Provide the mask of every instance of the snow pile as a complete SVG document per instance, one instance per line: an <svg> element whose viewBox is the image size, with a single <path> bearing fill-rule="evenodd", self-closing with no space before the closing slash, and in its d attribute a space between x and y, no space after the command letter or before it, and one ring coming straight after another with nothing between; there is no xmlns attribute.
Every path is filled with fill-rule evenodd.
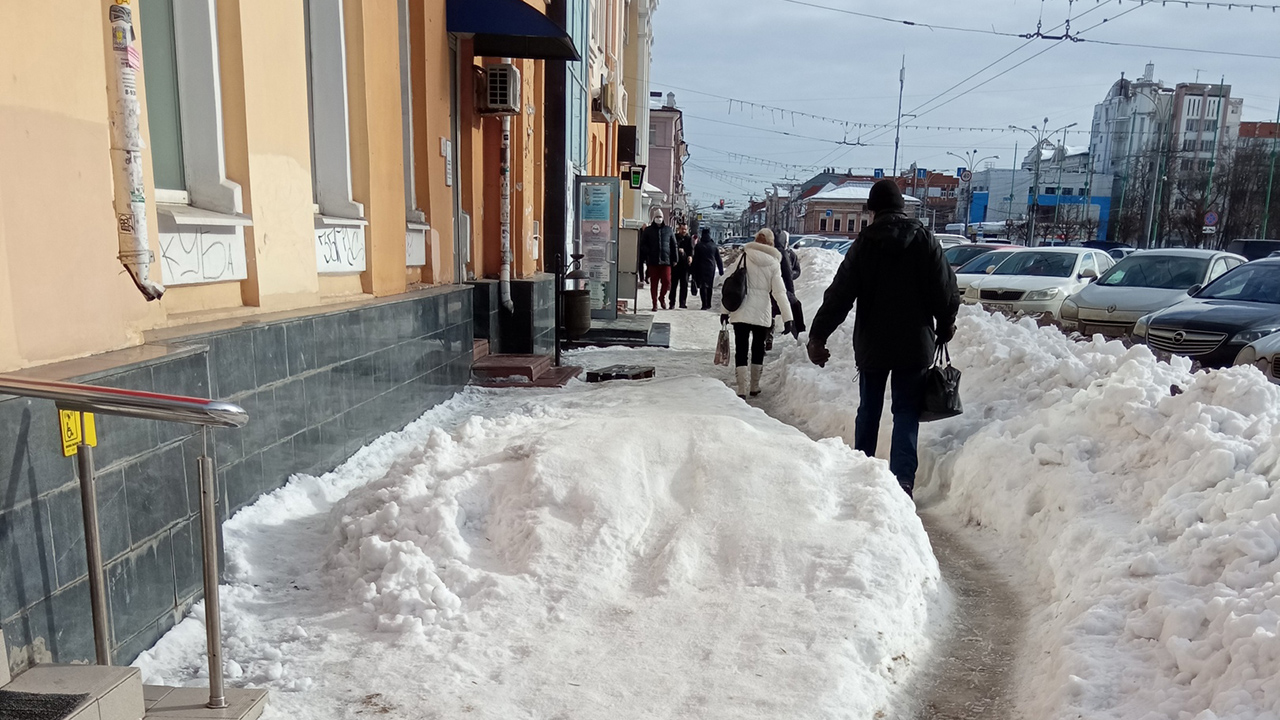
<svg viewBox="0 0 1280 720"><path fill-rule="evenodd" d="M323 479L302 477L227 522L227 545L237 583L227 594L227 655L244 681L282 691L271 698L278 717L338 718L366 710L391 717L546 717L869 718L890 709L897 686L929 650L925 633L941 607L938 570L919 520L885 468L833 440L816 442L739 401L719 380L689 378L575 387L557 394L530 391L470 392L453 409L465 422L419 423ZM139 661L148 682L189 682L200 673L203 628L195 617L184 622Z"/></svg>
<svg viewBox="0 0 1280 720"><path fill-rule="evenodd" d="M1021 693L1023 715L1040 718L1131 718L1135 720L1275 717L1280 711L1280 524L1280 390L1251 367L1191 374L1188 362L1160 363L1143 346L1127 349L1117 342L1071 340L1054 330L965 308L951 352L962 371L966 415L922 428L922 497L939 501L938 511L995 530L1002 544L1025 563L1036 586L1026 590L1043 606L1034 614ZM834 360L824 372L808 364L801 349L789 348L770 374L785 410L812 432L851 438L857 395L850 342L851 320L829 341ZM799 292L813 294L826 279L806 271ZM888 417L880 446L888 452Z"/></svg>

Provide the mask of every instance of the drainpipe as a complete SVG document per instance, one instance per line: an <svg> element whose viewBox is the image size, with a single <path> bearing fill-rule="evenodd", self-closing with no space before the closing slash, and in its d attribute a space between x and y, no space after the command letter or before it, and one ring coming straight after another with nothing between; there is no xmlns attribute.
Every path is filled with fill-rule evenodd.
<svg viewBox="0 0 1280 720"><path fill-rule="evenodd" d="M511 296L511 265L513 257L511 246L511 187L510 183L511 161L510 157L512 120L510 115L503 115L501 119L502 127L500 158L500 187L501 191L500 212L501 240L500 292L502 306L509 312L514 312L514 305ZM510 58L503 58L502 62L509 65L514 61Z"/></svg>
<svg viewBox="0 0 1280 720"><path fill-rule="evenodd" d="M140 126L140 104L137 92L137 69L140 65L140 55L133 43L134 37L130 0L103 0L107 3L115 70L109 77L108 88L111 104L111 154L114 178L114 205L117 222L119 259L138 288L148 301L160 299L166 289L149 278L150 265L154 257L149 248L147 237L147 213L141 156L143 145Z"/></svg>

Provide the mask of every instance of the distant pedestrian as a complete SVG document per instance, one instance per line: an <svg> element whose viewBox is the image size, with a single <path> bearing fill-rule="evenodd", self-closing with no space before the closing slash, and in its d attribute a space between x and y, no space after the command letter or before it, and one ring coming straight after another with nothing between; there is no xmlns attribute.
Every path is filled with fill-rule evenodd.
<svg viewBox="0 0 1280 720"><path fill-rule="evenodd" d="M743 302L737 309L722 316L734 326L737 394L742 397L758 395L765 353L765 340L772 327L771 299L778 304L784 323L784 332L792 333L791 313L781 267L781 253L773 246L774 236L768 228L758 231L755 241L744 246L745 265L747 274L747 291ZM750 385L748 390L748 360L750 360Z"/></svg>
<svg viewBox="0 0 1280 720"><path fill-rule="evenodd" d="M866 207L875 214L873 222L862 230L840 266L810 327L808 346L809 358L821 367L831 358L825 343L857 302L853 337L854 353L860 380L860 402L855 423L855 448L873 457L876 452L886 386L892 381L892 441L889 466L903 490L912 495L918 464L917 442L925 373L935 357L936 347L948 343L955 333L954 325L960 302L956 279L935 236L918 221L907 217L902 193L893 180L881 180L872 187Z"/></svg>
<svg viewBox="0 0 1280 720"><path fill-rule="evenodd" d="M693 238L689 235L687 224L681 220L677 226L675 237L677 246L677 259L672 269L672 281L668 306L675 309L678 291L680 308L687 308L687 301L694 247Z"/></svg>
<svg viewBox="0 0 1280 720"><path fill-rule="evenodd" d="M719 250L708 228L702 228L700 239L694 249L691 270L692 277L700 295L702 310L709 310L712 306L712 294L716 275L724 275L723 265Z"/></svg>
<svg viewBox="0 0 1280 720"><path fill-rule="evenodd" d="M641 231L638 247L638 274L642 277L648 277L652 302L652 310L656 312L660 304L663 309L667 309L667 297L670 287L673 264L677 261L678 252L674 232L665 222L665 215L661 209L655 209L652 216L652 223Z"/></svg>

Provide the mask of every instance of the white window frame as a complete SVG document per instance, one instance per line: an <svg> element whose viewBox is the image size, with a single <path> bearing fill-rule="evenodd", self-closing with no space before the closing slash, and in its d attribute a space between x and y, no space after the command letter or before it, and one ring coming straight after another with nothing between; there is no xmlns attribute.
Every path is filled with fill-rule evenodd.
<svg viewBox="0 0 1280 720"><path fill-rule="evenodd" d="M243 227L253 224L243 212L242 186L226 177L226 168L217 31L216 0L172 0L175 43L175 59L178 84L185 190L155 188L159 224L160 262L165 283L172 286L241 281L248 279Z"/></svg>
<svg viewBox="0 0 1280 720"><path fill-rule="evenodd" d="M353 199L348 89L343 0L307 0L304 7L308 15L308 53L310 57L310 116L312 140L315 149L312 169L316 202L323 217L356 220L364 219L364 206Z"/></svg>
<svg viewBox="0 0 1280 720"><path fill-rule="evenodd" d="M416 187L416 161L414 146L413 107L414 99L412 80L412 50L410 32L410 15L409 0L398 0L401 97L402 101L402 125L406 219L406 267L424 267L427 263L427 237L430 231L425 214L418 206ZM446 140L442 138L441 155L447 155L448 149Z"/></svg>

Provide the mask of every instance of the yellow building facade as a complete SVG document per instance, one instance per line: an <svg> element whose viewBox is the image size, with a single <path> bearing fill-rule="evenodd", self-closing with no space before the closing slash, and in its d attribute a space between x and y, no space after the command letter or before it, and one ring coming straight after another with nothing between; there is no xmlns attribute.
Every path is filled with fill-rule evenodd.
<svg viewBox="0 0 1280 720"><path fill-rule="evenodd" d="M396 295L418 287L496 276L499 261L497 194L502 123L477 111L475 81L494 58L475 58L468 39L448 34L445 0L192 0L189 4L163 0L53 0L29 6L22 40L0 48L5 75L0 92L0 156L10 168L24 168L0 180L0 276L7 291L0 295L0 372L138 345L153 331L209 321ZM163 298L149 303L128 279L118 259L115 176L111 150L115 50L109 30L112 8L129 9L135 38L147 246L153 255L150 278L165 287ZM544 135L541 60L517 60L525 108L511 120L513 277L529 277L540 271Z"/></svg>

